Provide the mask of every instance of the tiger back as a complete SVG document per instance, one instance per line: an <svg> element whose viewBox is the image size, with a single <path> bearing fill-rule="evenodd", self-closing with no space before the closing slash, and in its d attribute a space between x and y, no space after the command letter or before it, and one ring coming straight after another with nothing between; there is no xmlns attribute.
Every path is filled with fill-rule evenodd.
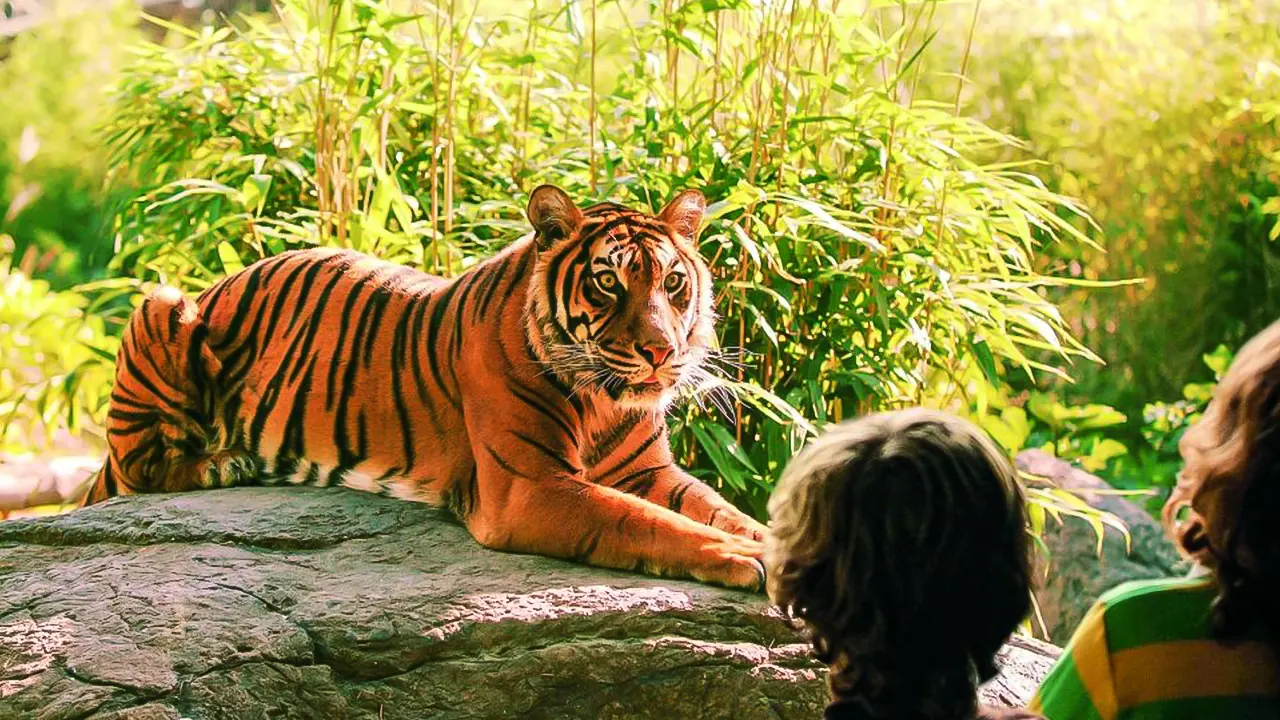
<svg viewBox="0 0 1280 720"><path fill-rule="evenodd" d="M707 359L715 352L711 275L694 244L706 205L700 193L686 190L654 216L605 202L582 210L560 189L544 185L532 193L527 212L535 232L452 280L334 248L293 251L260 261L214 285L194 300L169 287L152 292L133 315L122 338L107 419L108 457L84 501L89 505L116 495L259 484L339 485L450 508L483 546L753 589L762 587L762 526L673 463L664 415L670 403L708 381Z"/></svg>

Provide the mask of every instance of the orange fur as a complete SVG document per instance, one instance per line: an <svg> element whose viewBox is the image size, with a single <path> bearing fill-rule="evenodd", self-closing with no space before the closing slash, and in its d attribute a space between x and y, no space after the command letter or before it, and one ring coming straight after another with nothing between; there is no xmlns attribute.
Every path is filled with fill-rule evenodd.
<svg viewBox="0 0 1280 720"><path fill-rule="evenodd" d="M579 211L560 190L546 186L535 191L528 211L536 232L452 281L338 249L294 251L261 261L211 287L194 301L167 287L150 295L133 317L123 337L107 424L109 455L84 504L123 494L276 483L346 486L449 507L481 544L501 550L539 554L753 589L763 587L761 526L672 462L663 411L681 389L700 384L713 336L710 275L693 244L705 205L699 193L684 192L656 217L605 204Z"/></svg>

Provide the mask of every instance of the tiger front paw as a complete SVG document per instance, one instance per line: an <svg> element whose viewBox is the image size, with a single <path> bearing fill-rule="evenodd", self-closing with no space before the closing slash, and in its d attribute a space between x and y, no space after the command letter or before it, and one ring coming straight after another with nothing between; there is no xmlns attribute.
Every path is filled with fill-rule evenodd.
<svg viewBox="0 0 1280 720"><path fill-rule="evenodd" d="M200 462L197 469L197 482L204 488L223 488L249 484L257 475L257 460L250 455L241 451L227 450L215 454Z"/></svg>
<svg viewBox="0 0 1280 720"><path fill-rule="evenodd" d="M730 540L715 543L707 548L715 558L714 565L701 573L695 573L697 579L737 589L759 592L764 591L766 578L763 562L763 543L736 537Z"/></svg>
<svg viewBox="0 0 1280 720"><path fill-rule="evenodd" d="M731 507L714 511L707 524L732 535L757 542L763 542L766 530L765 526L744 513Z"/></svg>

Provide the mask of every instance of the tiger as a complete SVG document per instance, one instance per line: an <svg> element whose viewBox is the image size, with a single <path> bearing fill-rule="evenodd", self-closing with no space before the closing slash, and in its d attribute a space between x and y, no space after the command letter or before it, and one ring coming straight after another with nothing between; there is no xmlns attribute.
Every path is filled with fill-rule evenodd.
<svg viewBox="0 0 1280 720"><path fill-rule="evenodd" d="M123 330L106 417L107 457L81 503L82 508L121 495L254 485L341 486L447 508L482 547L759 592L764 587L763 526L674 462L666 417L671 406L712 377L704 367L716 351L712 274L696 246L707 203L699 190L684 190L655 216L606 201L580 209L563 189L544 184L531 192L525 212L533 230L451 280L342 248L307 248L264 258L220 280L193 299L168 284L147 293Z"/></svg>

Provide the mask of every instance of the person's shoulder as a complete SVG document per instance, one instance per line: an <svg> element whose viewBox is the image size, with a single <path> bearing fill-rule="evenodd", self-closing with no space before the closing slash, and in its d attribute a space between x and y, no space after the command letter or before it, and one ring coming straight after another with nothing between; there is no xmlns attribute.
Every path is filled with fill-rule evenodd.
<svg viewBox="0 0 1280 720"><path fill-rule="evenodd" d="M1025 709L1003 708L996 708L984 706L979 710L976 720L1043 720L1042 716L1033 713Z"/></svg>
<svg viewBox="0 0 1280 720"><path fill-rule="evenodd" d="M1161 604L1171 602L1200 602L1205 598L1212 598L1217 592L1211 576L1197 576L1181 578L1164 578L1132 581L1126 582L1104 593L1099 599L1099 603L1108 608L1127 606L1141 606L1157 603Z"/></svg>
<svg viewBox="0 0 1280 720"><path fill-rule="evenodd" d="M1157 645L1170 642L1200 640L1210 636L1210 609L1217 590L1212 577L1197 577L1134 581L1123 584L1104 594L1096 604L1105 632L1107 649L1113 653L1142 646Z"/></svg>

